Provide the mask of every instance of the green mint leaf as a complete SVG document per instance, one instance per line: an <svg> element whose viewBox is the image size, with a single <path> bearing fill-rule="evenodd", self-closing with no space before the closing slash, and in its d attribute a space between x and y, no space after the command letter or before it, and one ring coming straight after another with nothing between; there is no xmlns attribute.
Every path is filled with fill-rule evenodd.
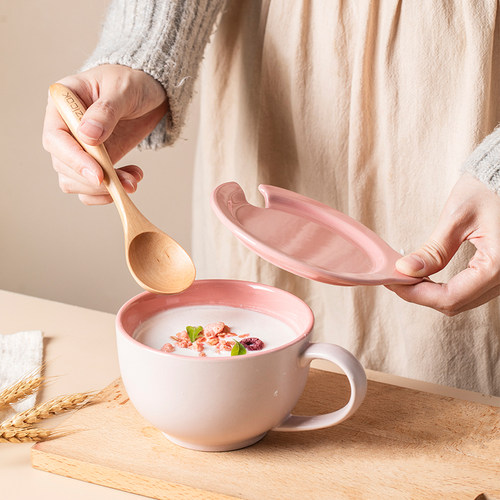
<svg viewBox="0 0 500 500"><path fill-rule="evenodd" d="M201 326L196 327L192 326L187 326L186 328L186 332L187 332L191 341L191 342L195 342L195 341L203 330L203 327Z"/></svg>
<svg viewBox="0 0 500 500"><path fill-rule="evenodd" d="M243 355L247 353L246 349L240 342L236 341L232 349L231 350L231 356Z"/></svg>

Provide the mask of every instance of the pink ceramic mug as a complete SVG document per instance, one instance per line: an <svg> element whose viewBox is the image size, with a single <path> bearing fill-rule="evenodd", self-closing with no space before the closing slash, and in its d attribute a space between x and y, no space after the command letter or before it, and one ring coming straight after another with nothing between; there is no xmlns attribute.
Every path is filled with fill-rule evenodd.
<svg viewBox="0 0 500 500"><path fill-rule="evenodd" d="M188 448L206 451L223 451L241 448L257 442L270 430L281 431L296 431L318 429L338 424L353 414L363 401L366 391L366 376L362 366L353 355L341 347L331 344L310 342L314 318L311 310L302 300L283 290L251 282L231 280L197 280L187 291L172 295L157 295L147 292L137 295L121 307L116 320L118 354L122 379L131 401L142 416L159 429L173 442ZM159 351L135 340L134 333L145 320L167 309L198 305L222 305L257 311L274 317L291 327L297 335L293 340L276 348L233 357L191 357ZM305 387L310 363L314 359L328 360L341 368L348 378L351 389L350 399L344 407L331 413L314 416L299 416L290 414Z"/></svg>

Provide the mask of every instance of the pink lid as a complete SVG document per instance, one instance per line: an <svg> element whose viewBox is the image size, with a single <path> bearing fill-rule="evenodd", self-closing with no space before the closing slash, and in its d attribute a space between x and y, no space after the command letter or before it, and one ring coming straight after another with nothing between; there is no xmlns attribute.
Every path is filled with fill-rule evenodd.
<svg viewBox="0 0 500 500"><path fill-rule="evenodd" d="M235 182L228 182L217 187L212 194L212 207L219 218L244 244L266 260L281 268L303 277L330 284L343 285L412 284L419 282L421 278L412 278L398 272L395 268L395 262L401 256L383 240L365 226L346 215L323 204L288 190L268 185L260 185L259 190L265 198L265 208L256 207L248 203L240 186Z"/></svg>

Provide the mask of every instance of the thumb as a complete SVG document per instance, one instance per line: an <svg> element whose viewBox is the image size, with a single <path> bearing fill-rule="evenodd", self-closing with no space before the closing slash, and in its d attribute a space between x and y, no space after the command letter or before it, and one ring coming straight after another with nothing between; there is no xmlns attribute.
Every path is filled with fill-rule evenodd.
<svg viewBox="0 0 500 500"><path fill-rule="evenodd" d="M458 249L461 243L461 239L451 232L446 232L439 235L433 235L422 247L406 256L399 259L395 264L398 271L404 274L415 277L425 277L433 274L443 269L449 262Z"/></svg>
<svg viewBox="0 0 500 500"><path fill-rule="evenodd" d="M80 139L87 144L92 145L96 145L105 141L111 134L124 113L124 108L123 101L118 95L115 97L107 98L102 96L91 105L85 113L79 125L77 132Z"/></svg>

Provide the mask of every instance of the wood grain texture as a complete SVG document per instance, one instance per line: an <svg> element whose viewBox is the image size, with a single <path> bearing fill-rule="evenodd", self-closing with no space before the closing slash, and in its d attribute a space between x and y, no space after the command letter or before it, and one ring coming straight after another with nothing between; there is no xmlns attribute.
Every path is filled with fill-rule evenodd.
<svg viewBox="0 0 500 500"><path fill-rule="evenodd" d="M138 414L128 399L119 379L106 389L105 401L79 411L63 424L66 429L69 425L76 432L58 439L37 444L32 448L32 463L35 468L160 499L177 498L311 499L371 499L375 498L422 499L474 499L483 493L489 499L500 499L500 409L488 406L370 381L365 402L352 418L333 428L297 433L271 432L257 444L241 450L219 453L205 453L184 449L172 444ZM348 393L348 384L342 375L311 369L307 387L296 409L302 415L328 412L344 404Z"/></svg>

